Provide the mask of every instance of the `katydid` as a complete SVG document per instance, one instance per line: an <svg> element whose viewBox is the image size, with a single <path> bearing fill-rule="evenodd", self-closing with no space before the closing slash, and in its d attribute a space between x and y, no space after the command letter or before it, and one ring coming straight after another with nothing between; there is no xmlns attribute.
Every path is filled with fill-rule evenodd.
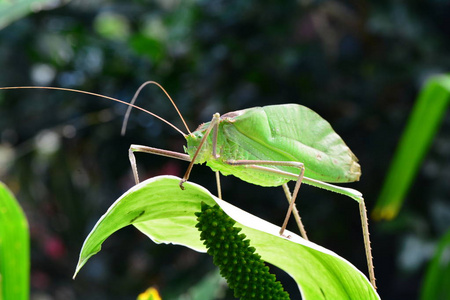
<svg viewBox="0 0 450 300"><path fill-rule="evenodd" d="M183 190L183 183L188 180L193 164L206 163L216 174L219 196L221 195L220 188L219 172L226 176L233 175L247 182L257 185L270 187L275 186L282 186L290 204L280 232L282 236L293 210L302 236L307 239L306 233L294 204L302 181L310 185L346 195L359 202L365 248L371 283L375 287L375 279L370 244L367 216L364 200L361 193L353 189L340 187L329 183L341 183L358 181L361 175L360 166L356 157L341 138L332 128L330 124L309 108L296 104L285 104L251 108L227 113L223 115L214 114L211 121L200 125L192 134L183 119L183 122L189 132L185 137L188 145L183 148L187 154L138 145L130 145L129 156L136 182L139 180L134 152L144 152L189 161L189 166L180 184ZM124 135L128 118L140 91L146 84L154 84L161 88L173 104L174 102L162 86L153 81L148 81L138 89L130 104L123 123L122 131ZM292 196L286 183L293 180L296 181Z"/></svg>
<svg viewBox="0 0 450 300"><path fill-rule="evenodd" d="M124 133L131 108L136 108L154 116L173 127L186 138L187 145L184 149L186 153L182 153L138 145L130 145L129 156L136 184L140 182L134 152L145 152L183 160L191 162L179 186L183 189L183 183L188 180L193 164L206 163L216 174L219 198L221 198L219 172L225 175L233 175L249 183L267 187L282 186L290 204L280 232L282 236L293 210L303 238L307 237L294 203L302 182L310 185L346 195L359 202L368 267L371 282L375 288L375 284L365 204L361 193L355 190L330 184L358 181L361 174L357 158L327 121L308 108L297 104L285 104L251 108L227 113L223 115L214 114L211 121L200 125L194 132L190 131L172 99L162 86L152 80L141 85L130 103L106 96L78 90L50 87L8 87L0 89L14 89L43 88L76 92L97 96L129 105L123 124L122 133ZM166 120L134 104L140 91L148 84L154 84L161 88L175 107L189 133L185 134ZM292 196L287 185L288 181L296 181Z"/></svg>

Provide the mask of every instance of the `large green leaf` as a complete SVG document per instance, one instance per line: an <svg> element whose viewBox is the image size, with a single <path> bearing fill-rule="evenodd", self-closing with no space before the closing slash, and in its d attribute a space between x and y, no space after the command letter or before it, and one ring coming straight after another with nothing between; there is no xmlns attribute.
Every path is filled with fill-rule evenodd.
<svg viewBox="0 0 450 300"><path fill-rule="evenodd" d="M30 270L29 259L29 239L28 224L25 216L20 206L12 194L4 184L0 182L0 299L5 300L27 300L29 297L29 274Z"/></svg>
<svg viewBox="0 0 450 300"><path fill-rule="evenodd" d="M246 234L262 259L282 269L291 275L298 284L303 299L379 299L378 295L365 276L347 261L333 252L311 242L305 240L293 233L285 232L291 238L280 237L278 233L280 228L254 216L228 203L217 198L201 186L187 182L183 192L179 187L180 178L169 176L161 176L147 180L132 188L116 201L100 219L84 242L75 274L76 275L91 256L100 251L101 245L112 233L125 226L132 224L156 243L168 243L186 246L200 252L207 251L200 240L200 234L195 226L196 222L195 212L200 211L200 205L202 201L210 205L219 204L225 212L237 222L236 226L242 228L242 233Z"/></svg>
<svg viewBox="0 0 450 300"><path fill-rule="evenodd" d="M378 219L392 219L397 215L403 203L405 197L421 165L423 159L437 131L450 102L450 75L443 75L431 78L427 81L425 86L421 91L400 141L384 183L383 187L373 212L373 216Z"/></svg>

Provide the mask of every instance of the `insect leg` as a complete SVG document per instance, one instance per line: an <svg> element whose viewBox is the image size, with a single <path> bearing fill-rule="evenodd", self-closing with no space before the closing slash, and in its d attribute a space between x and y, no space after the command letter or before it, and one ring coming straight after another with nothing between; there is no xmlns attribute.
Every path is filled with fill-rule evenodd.
<svg viewBox="0 0 450 300"><path fill-rule="evenodd" d="M216 176L216 180L218 193L218 198L221 199L222 199L221 187L220 180L220 172L218 171L215 172Z"/></svg>
<svg viewBox="0 0 450 300"><path fill-rule="evenodd" d="M364 243L366 254L366 258L368 267L369 275L372 286L376 289L377 289L376 285L376 281L374 271L374 269L372 253L368 223L367 212L364 200L362 200L359 204L362 227L363 233Z"/></svg>
<svg viewBox="0 0 450 300"><path fill-rule="evenodd" d="M200 142L198 147L191 160L187 170L185 174L179 184L181 189L184 189L183 184L183 183L187 181L190 175L190 173L192 169L196 159L201 150L203 145L214 127L218 126L220 115L216 112L213 116L212 120Z"/></svg>
<svg viewBox="0 0 450 300"><path fill-rule="evenodd" d="M298 227L300 231L301 235L304 239L309 240L307 236L307 234L298 211L296 205L293 206L293 210L292 212L296 221ZM286 183L282 185L284 191L287 199L290 204L292 200L292 196L289 188L287 184L288 183Z"/></svg>
<svg viewBox="0 0 450 300"><path fill-rule="evenodd" d="M133 173L136 184L138 184L139 180L136 161L135 157L134 152L141 152L159 155L186 161L191 161L189 155L182 153L167 150L150 147L146 146L138 145L131 145L129 149L129 158Z"/></svg>
<svg viewBox="0 0 450 300"><path fill-rule="evenodd" d="M265 168L257 165L281 166L285 166L294 167L300 169L300 174L296 175L297 179L292 196L292 201L291 201L284 221L280 231L280 235L283 235L284 231L286 227L293 209L295 202L301 183L303 179L305 168L303 163L291 161L275 161L253 160L239 160L237 161L227 161L228 164L233 165L246 165L250 168L257 169L276 174L280 173L282 174L286 172L282 172L284 171L269 168Z"/></svg>
<svg viewBox="0 0 450 300"><path fill-rule="evenodd" d="M215 159L219 158L219 155L217 153L217 145L218 127L218 121L214 126L213 130L212 143L212 154Z"/></svg>
<svg viewBox="0 0 450 300"><path fill-rule="evenodd" d="M215 159L219 158L219 156L217 153L217 145L218 127L218 123L214 126L213 130L212 143L212 154ZM220 178L220 172L218 171L215 172L216 176L216 181L218 194L218 198L221 199L222 199L221 187Z"/></svg>

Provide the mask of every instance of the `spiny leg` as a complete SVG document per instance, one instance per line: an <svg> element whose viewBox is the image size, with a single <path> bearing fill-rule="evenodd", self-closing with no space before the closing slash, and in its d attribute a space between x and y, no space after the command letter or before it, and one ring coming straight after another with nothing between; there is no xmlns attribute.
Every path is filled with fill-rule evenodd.
<svg viewBox="0 0 450 300"><path fill-rule="evenodd" d="M297 208L295 204L293 207L293 211L292 212L296 221L298 227L300 231L301 235L305 240L309 240L307 236L307 234L303 224ZM292 196L288 186L286 182L285 184L282 185L284 191L287 199L290 204L291 202Z"/></svg>
<svg viewBox="0 0 450 300"><path fill-rule="evenodd" d="M150 147L146 146L138 145L131 145L129 149L129 158L135 181L136 185L137 184L139 183L139 179L136 160L134 153L135 152L140 152L154 154L158 155L177 159L187 161L191 161L189 155L182 153L167 150Z"/></svg>
<svg viewBox="0 0 450 300"><path fill-rule="evenodd" d="M283 166L294 167L300 169L300 174L298 175L292 196L292 201L291 201L284 221L279 234L283 236L284 230L285 230L294 206L297 195L303 179L305 168L303 163L291 161L275 161L253 160L242 160L232 161L230 160L225 162L231 165L244 165L250 168L261 170L269 173L276 174L285 174L286 172L280 170L258 166L259 165L279 166Z"/></svg>
<svg viewBox="0 0 450 300"><path fill-rule="evenodd" d="M356 194L357 191L350 189L337 186L309 178L305 177L304 182L317 187L327 190L339 193L350 197L358 202L362 227L363 236L369 275L370 280L373 287L376 288L374 270L373 261L370 244L370 239L367 214L364 200L361 193ZM284 175L287 177L295 178L294 174L290 175L287 173Z"/></svg>
<svg viewBox="0 0 450 300"><path fill-rule="evenodd" d="M367 213L364 200L361 200L359 204L360 213L363 233L364 243L366 254L367 264L368 266L369 276L372 286L376 289L377 289L376 285L376 281L374 271L373 259L372 254L370 239L370 235L368 226L368 222Z"/></svg>

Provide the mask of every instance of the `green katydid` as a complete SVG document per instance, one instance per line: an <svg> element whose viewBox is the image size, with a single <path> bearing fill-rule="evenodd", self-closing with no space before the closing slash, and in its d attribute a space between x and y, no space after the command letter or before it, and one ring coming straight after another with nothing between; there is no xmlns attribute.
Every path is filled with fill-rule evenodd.
<svg viewBox="0 0 450 300"><path fill-rule="evenodd" d="M262 186L282 186L290 203L286 216L280 231L282 236L293 210L298 225L303 237L307 239L306 233L294 205L301 183L304 182L310 185L349 196L359 203L367 260L371 281L375 288L375 279L370 244L367 216L364 200L361 193L353 189L337 186L329 183L341 183L358 181L361 175L360 166L356 157L327 121L308 108L297 104L289 104L258 107L231 112L222 115L215 113L211 121L200 125L194 132L190 131L173 101L161 85L153 81L147 81L138 89L130 104L123 123L122 131L124 135L128 118L140 91L146 84L154 84L163 90L176 109L189 133L184 135L187 142L185 149L186 154L140 145L130 145L129 156L136 183L139 181L134 152L143 152L165 156L191 162L180 184L181 189L189 177L193 164L206 163L216 174L219 196L221 198L219 172L225 175L233 175L247 182ZM286 183L292 180L296 181L292 196Z"/></svg>
<svg viewBox="0 0 450 300"><path fill-rule="evenodd" d="M361 193L355 190L334 185L329 183L341 183L358 181L361 173L356 157L327 121L311 110L298 104L289 104L250 108L221 115L214 114L212 120L199 126L194 132L190 131L173 101L161 85L153 81L148 81L141 85L130 103L106 96L78 90L50 87L9 87L0 89L31 88L43 88L70 91L93 95L129 105L124 121L122 130L124 134L131 108L137 108L158 118L182 133L187 142L184 153L175 152L141 145L130 145L129 156L136 183L140 182L134 152L145 152L183 160L191 162L180 184L181 189L188 179L194 164L206 163L216 174L219 198L221 198L219 172L225 175L233 175L247 182L262 186L282 186L290 204L280 232L282 236L291 214L293 211L303 237L307 239L306 233L294 205L301 183L304 183L348 196L359 202L367 260L371 282L375 284L365 204ZM189 133L185 134L166 120L134 104L142 88L149 84L154 84L161 88L175 107ZM296 181L292 196L287 185L288 181Z"/></svg>

